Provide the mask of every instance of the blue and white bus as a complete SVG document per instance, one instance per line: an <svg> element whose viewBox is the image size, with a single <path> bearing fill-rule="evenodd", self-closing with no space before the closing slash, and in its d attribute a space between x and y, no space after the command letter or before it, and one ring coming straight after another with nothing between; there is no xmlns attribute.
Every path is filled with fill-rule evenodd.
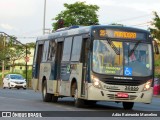
<svg viewBox="0 0 160 120"><path fill-rule="evenodd" d="M37 38L33 66L33 74L32 85L34 90L38 90L42 92L43 101L48 102L50 101L57 102L58 98L67 96L74 97L75 101L75 107L81 107L87 103L94 103L98 101L109 101L122 102L124 109L132 109L134 105L134 102L151 103L152 98L153 90L152 86L154 77L154 53L151 35L148 31L140 29L128 27L120 26L114 26L96 25L94 26L72 27L57 31L48 35L45 35Z"/></svg>

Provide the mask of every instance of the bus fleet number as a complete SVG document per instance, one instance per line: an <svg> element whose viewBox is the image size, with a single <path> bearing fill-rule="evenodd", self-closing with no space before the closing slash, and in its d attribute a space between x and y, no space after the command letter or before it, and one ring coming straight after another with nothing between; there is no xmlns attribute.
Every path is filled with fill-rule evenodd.
<svg viewBox="0 0 160 120"><path fill-rule="evenodd" d="M138 86L125 86L125 90L128 91L138 91L139 90Z"/></svg>

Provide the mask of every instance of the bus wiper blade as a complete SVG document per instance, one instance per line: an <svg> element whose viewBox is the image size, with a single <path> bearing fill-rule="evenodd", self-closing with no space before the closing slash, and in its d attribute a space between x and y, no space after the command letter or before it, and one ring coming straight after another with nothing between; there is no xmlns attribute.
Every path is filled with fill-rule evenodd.
<svg viewBox="0 0 160 120"><path fill-rule="evenodd" d="M115 52L117 55L120 55L120 50L118 50L116 46L114 44L110 39L107 39L107 41L111 47Z"/></svg>
<svg viewBox="0 0 160 120"><path fill-rule="evenodd" d="M136 42L136 43L131 51L129 52L128 57L130 57L136 49L140 42L141 44L141 41L140 41Z"/></svg>

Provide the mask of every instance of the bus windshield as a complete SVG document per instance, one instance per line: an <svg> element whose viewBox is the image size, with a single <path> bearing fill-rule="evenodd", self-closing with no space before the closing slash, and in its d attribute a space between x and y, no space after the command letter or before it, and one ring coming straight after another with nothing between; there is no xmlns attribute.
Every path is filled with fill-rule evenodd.
<svg viewBox="0 0 160 120"><path fill-rule="evenodd" d="M142 76L142 77L151 75L152 73L152 59L151 44L137 42L122 42L112 41L113 45L110 45L107 40L94 40L93 44L93 48L92 67L93 71L100 74L114 75L125 76ZM116 54L115 50L114 50L113 46L114 45L120 54Z"/></svg>

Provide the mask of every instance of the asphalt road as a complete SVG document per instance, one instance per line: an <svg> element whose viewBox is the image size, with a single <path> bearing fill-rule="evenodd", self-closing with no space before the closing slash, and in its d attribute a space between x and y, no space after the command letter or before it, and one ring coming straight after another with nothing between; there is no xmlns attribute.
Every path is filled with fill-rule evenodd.
<svg viewBox="0 0 160 120"><path fill-rule="evenodd" d="M113 102L98 102L97 104L90 106L86 106L83 108L77 108L74 106L74 102L73 98L67 97L63 98L59 98L58 102L56 103L52 103L43 102L42 100L41 93L39 92L35 92L32 90L28 90L18 89L20 90L14 89L4 89L0 88L0 111L44 111L49 112L47 111L52 111L51 115L52 114L56 114L57 116L56 120L60 119L64 119L66 118L60 115L64 115L69 111L70 114L74 114L74 112L72 113L71 111L75 111L80 112L78 111L83 111L88 114L90 114L93 110L93 116L96 116L97 111L106 111L106 113L111 112L116 113L123 112L124 110L121 103L118 104ZM131 112L139 111L143 112L144 111L160 111L160 98L153 97L152 103L150 104L136 103L132 111ZM68 118L76 120L81 120L80 114L77 118L73 117L73 118L69 116ZM92 118L92 120L97 120L96 117L91 117L91 114L90 117L82 118L88 120ZM155 120L156 119L160 119L157 117L144 117L147 119L151 119ZM115 119L120 120L123 118L121 117L112 117L110 118ZM106 120L106 118L106 117L101 117L98 116L98 119L104 119ZM128 120L126 116L124 119ZM129 118L132 119L136 117L134 117ZM61 111L57 113L56 111ZM52 112L55 111L55 113ZM138 117L135 118L138 119ZM126 111L129 112L131 111ZM83 113L82 116L84 115Z"/></svg>

